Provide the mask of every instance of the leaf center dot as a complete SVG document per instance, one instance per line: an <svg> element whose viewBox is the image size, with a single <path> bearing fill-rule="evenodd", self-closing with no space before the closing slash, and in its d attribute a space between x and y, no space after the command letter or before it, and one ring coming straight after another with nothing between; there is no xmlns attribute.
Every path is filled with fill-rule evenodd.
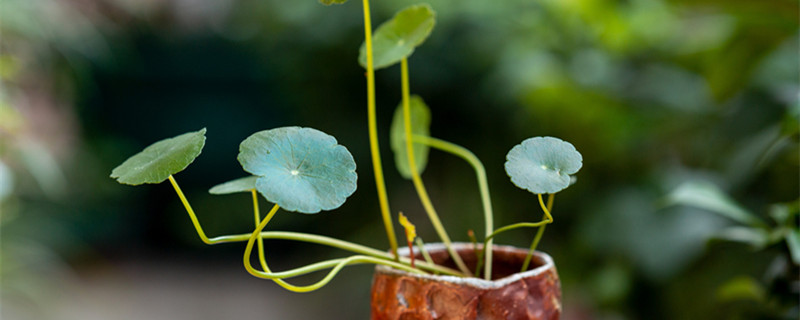
<svg viewBox="0 0 800 320"><path fill-rule="evenodd" d="M297 170L291 170L290 173L292 176L297 176L299 173L299 171Z"/></svg>

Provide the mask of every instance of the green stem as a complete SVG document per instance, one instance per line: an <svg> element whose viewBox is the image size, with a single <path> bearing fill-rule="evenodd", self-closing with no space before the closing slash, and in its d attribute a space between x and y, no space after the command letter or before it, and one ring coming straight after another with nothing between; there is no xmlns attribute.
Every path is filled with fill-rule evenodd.
<svg viewBox="0 0 800 320"><path fill-rule="evenodd" d="M419 237L418 236L415 240L419 251L420 251L426 262L431 265L436 265L429 254L427 250L425 249L424 244L421 238ZM440 272L434 270L434 274L438 275Z"/></svg>
<svg viewBox="0 0 800 320"><path fill-rule="evenodd" d="M279 231L260 232L261 239L278 239L305 242L329 246L335 248L381 259L393 260L396 256L392 254L362 245L324 236L304 233ZM184 196L180 188L174 178L170 176L169 178L171 182L189 215L198 235L204 243L211 245L226 243L244 242L249 240L251 233L219 236L212 238L207 238L191 206ZM460 271L449 268L432 264L417 262L416 266L421 269L457 276L461 275ZM410 265L410 259L401 257L400 262L405 265Z"/></svg>
<svg viewBox="0 0 800 320"><path fill-rule="evenodd" d="M399 257L397 252L398 246L394 229L392 222L382 167L378 139L376 113L375 82L375 76L373 62L373 52L372 37L371 20L369 4L369 0L363 0L363 7L367 72L368 125L371 157L382 218L392 252L396 261Z"/></svg>
<svg viewBox="0 0 800 320"><path fill-rule="evenodd" d="M258 254L259 260L263 270L267 270L267 265L265 257L264 248L263 238L260 233L258 236ZM252 189L251 192L253 204L255 221L256 228L261 220L259 210L257 193L256 189Z"/></svg>
<svg viewBox="0 0 800 320"><path fill-rule="evenodd" d="M417 135L414 135L413 139L415 143L421 143L429 146L455 155L467 161L473 168L476 174L483 207L485 223L485 233L487 236L494 230L493 223L493 213L486 172L482 163L472 152L465 148L455 144L435 138ZM487 281L491 278L492 252L490 249L485 257L486 273L484 277ZM492 247L493 243L490 239L487 243L487 247Z"/></svg>
<svg viewBox="0 0 800 320"><path fill-rule="evenodd" d="M500 234L507 231L520 228L542 227L552 222L545 219L541 221L537 222L526 222L518 223L502 227L493 232L484 242L483 248L478 254L478 264L476 267L476 274L479 274L483 266L484 260L482 259L483 255L487 253L487 243L495 237Z"/></svg>
<svg viewBox="0 0 800 320"><path fill-rule="evenodd" d="M386 265L395 268L415 273L426 274L419 270L393 261L358 255L342 259L336 259L314 264L287 272L281 273L272 273L265 261L262 261L264 271L259 271L253 268L250 261L250 258L255 241L280 207L276 204L256 228L249 238L243 257L243 262L246 269L251 275L261 278L272 280L285 289L295 292L307 292L315 290L329 283L338 272L347 265L365 263L370 263ZM305 286L297 286L290 284L281 278L304 274L324 269L334 267L323 279L313 284Z"/></svg>
<svg viewBox="0 0 800 320"><path fill-rule="evenodd" d="M528 252L521 268L521 272L527 271L528 268L533 255L541 239L546 228L546 225L542 225L537 231L535 238L532 242Z"/></svg>
<svg viewBox="0 0 800 320"><path fill-rule="evenodd" d="M176 181L171 174L168 178L189 215L192 222L199 236L204 243L209 245L217 243L207 237L203 231L195 214L191 206L178 185Z"/></svg>
<svg viewBox="0 0 800 320"><path fill-rule="evenodd" d="M411 126L410 105L410 97L408 63L406 58L401 59L401 69L402 97L405 135L406 147L410 171L413 183L424 208L435 230L450 254L452 259L459 269L468 276L471 273L459 255L453 248L449 237L441 222L437 213L434 208L423 183L416 166L414 155Z"/></svg>
<svg viewBox="0 0 800 320"><path fill-rule="evenodd" d="M483 266L481 257L487 252L487 247L486 243L496 236L503 232L519 228L528 227L539 227L536 238L532 247L523 263L522 271L526 271L531 259L533 253L535 249L535 244L537 244L547 224L553 223L553 219L548 209L552 207L553 199L553 194L549 196L547 208L545 206L539 193L538 198L540 204L545 211L545 215L542 221L536 222L535 223L527 222L518 223L502 227L493 232L485 241L483 250L479 253L478 260L478 264L476 267L476 275Z"/></svg>
<svg viewBox="0 0 800 320"><path fill-rule="evenodd" d="M541 239L546 227L546 224L540 227L532 243L525 260L524 261L521 270L522 273L527 270L533 255ZM550 212L552 208L554 200L554 194L549 194L547 203L546 207L543 202L541 194L537 194L540 205L543 210L546 217L552 223L553 220Z"/></svg>

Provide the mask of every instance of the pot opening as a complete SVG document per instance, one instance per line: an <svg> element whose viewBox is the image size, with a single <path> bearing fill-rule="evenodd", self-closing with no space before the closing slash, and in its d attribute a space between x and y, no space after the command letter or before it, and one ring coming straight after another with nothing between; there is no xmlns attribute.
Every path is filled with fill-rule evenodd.
<svg viewBox="0 0 800 320"><path fill-rule="evenodd" d="M493 247L492 280L498 280L520 272L525 259L527 255L527 250L518 248L497 245ZM483 246L479 244L476 251L472 244L460 243L455 243L453 247L470 270L474 273L478 259L477 255L482 250ZM457 267L444 247L440 245L425 245L426 249L435 263L441 265L451 268L456 269ZM526 271L532 270L545 265L547 262L538 251L533 256L531 261ZM419 261L424 261L424 258L415 246L414 250L415 258ZM409 253L407 249L403 249L401 252Z"/></svg>

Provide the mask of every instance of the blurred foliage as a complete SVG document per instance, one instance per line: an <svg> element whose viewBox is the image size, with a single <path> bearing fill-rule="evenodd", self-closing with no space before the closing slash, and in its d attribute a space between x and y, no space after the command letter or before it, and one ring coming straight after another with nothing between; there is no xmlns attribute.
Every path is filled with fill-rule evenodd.
<svg viewBox="0 0 800 320"><path fill-rule="evenodd" d="M423 97L432 110L431 135L468 147L485 162L499 226L539 216L533 197L508 182L502 167L507 150L527 137L550 135L569 141L585 156L577 184L556 198L553 224L539 247L555 256L563 282L565 319L797 319L800 286L796 261L799 187L798 2L793 0L628 0L509 0L504 2L431 0L438 21L429 39L410 60L412 92ZM340 210L323 216L276 216L274 228L321 233L384 248L368 159L363 70L357 65L358 48L362 40L360 1L327 7L315 1L231 0L216 1L40 0L4 0L0 14L0 215L3 315L12 318L49 319L46 302L69 295L53 288L71 280L70 271L131 255L195 255L204 259L239 259L240 246L202 247L168 185L137 189L120 186L107 176L115 165L153 141L205 126L210 131L205 152L179 177L209 235L246 231L252 223L246 197L209 197L207 188L244 174L235 159L239 142L253 132L278 126L301 125L329 132L352 152L359 166L359 189ZM476 184L467 164L434 151L423 177L452 237L466 242L468 229L480 230L481 218ZM392 209L405 211L427 243L436 239L408 182L387 169ZM388 136L392 110L399 100L399 70L395 67L378 72L378 103L384 163L391 161ZM327 249L283 243L272 250L273 259L285 263L336 254ZM352 281L337 281L320 293L296 297L323 303L319 296L345 290L363 293L368 286L368 267ZM344 319L365 317L368 301L340 295L334 306ZM394 0L373 2L373 19L378 25L411 2ZM534 235L522 232L501 236L497 242L526 246ZM675 203L675 190L699 184L715 191L688 189L695 202Z"/></svg>

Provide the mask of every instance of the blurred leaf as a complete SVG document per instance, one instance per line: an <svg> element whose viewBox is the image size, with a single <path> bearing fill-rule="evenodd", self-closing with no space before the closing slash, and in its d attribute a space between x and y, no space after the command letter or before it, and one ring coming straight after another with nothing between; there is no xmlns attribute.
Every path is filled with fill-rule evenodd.
<svg viewBox="0 0 800 320"><path fill-rule="evenodd" d="M373 36L373 64L375 69L378 69L390 66L411 55L416 47L423 43L425 39L430 35L435 23L435 13L429 5L425 4L421 4L408 7L399 12L390 20L384 23L378 27ZM359 60L360 65L366 68L366 45L362 44L360 51Z"/></svg>
<svg viewBox="0 0 800 320"><path fill-rule="evenodd" d="M198 131L187 133L157 142L149 146L139 153L131 157L114 169L111 174L111 178L116 178L118 182L125 184L138 185L145 183L161 183L171 175L179 172L188 167L201 152L204 146L206 129L204 128Z"/></svg>
<svg viewBox="0 0 800 320"><path fill-rule="evenodd" d="M260 177L256 181L256 188L267 200L281 206L284 210L306 213L317 213L322 210L330 210L340 207L356 189L356 165L350 152L343 146L339 145L334 137L312 128L284 127L258 132L248 137L241 143L238 159L245 171L249 172Z"/></svg>
<svg viewBox="0 0 800 320"><path fill-rule="evenodd" d="M769 215L778 226L791 226L792 219L794 215L798 214L798 206L797 201L789 204L783 203L775 204L771 205L769 211Z"/></svg>
<svg viewBox="0 0 800 320"><path fill-rule="evenodd" d="M218 195L234 193L243 192L249 192L254 189L256 184L257 176L250 176L246 177L240 178L220 184L213 187L209 190L209 193Z"/></svg>
<svg viewBox="0 0 800 320"><path fill-rule="evenodd" d="M764 301L766 295L766 291L760 283L748 276L741 276L730 280L718 288L717 293L717 299L722 302L727 302L745 300L750 300L759 302Z"/></svg>
<svg viewBox="0 0 800 320"><path fill-rule="evenodd" d="M525 140L520 144L513 147L506 156L505 170L515 185L536 194L544 194L555 193L569 187L571 180L570 175L575 174L582 166L582 157L572 144L553 137L533 137Z"/></svg>
<svg viewBox="0 0 800 320"><path fill-rule="evenodd" d="M751 213L741 207L727 195L721 191L718 187L711 183L706 181L695 180L686 182L681 185L671 192L667 197L667 205L682 205L691 206L707 210L736 221L747 225L758 226L764 226L763 222Z"/></svg>
<svg viewBox="0 0 800 320"><path fill-rule="evenodd" d="M781 141L780 128L776 124L765 128L758 132L753 134L737 143L737 148L734 153L730 156L726 167L727 175L733 184L741 184L750 179L766 167L764 166L769 163L782 148L782 145L786 143Z"/></svg>
<svg viewBox="0 0 800 320"><path fill-rule="evenodd" d="M20 132L24 126L25 121L19 111L15 108L10 105L12 104L4 100L5 96L0 94L0 132L6 132L12 134L16 134ZM4 141L0 142L0 147L3 147L7 140L5 138Z"/></svg>
<svg viewBox="0 0 800 320"><path fill-rule="evenodd" d="M738 0L723 1L713 0L690 1L680 0L699 7L711 5L732 16L736 21L737 29L727 43L709 52L704 61L703 72L714 96L719 101L724 101L732 97L739 92L748 84L755 69L761 62L765 56L771 52L784 40L796 35L798 19L798 1L792 0L758 1Z"/></svg>
<svg viewBox="0 0 800 320"><path fill-rule="evenodd" d="M788 107L787 113L784 117L781 122L781 134L785 136L790 136L798 134L800 131L800 110L800 103L796 103L793 105Z"/></svg>
<svg viewBox="0 0 800 320"><path fill-rule="evenodd" d="M343 4L348 0L319 0L319 2L325 5L339 4Z"/></svg>
<svg viewBox="0 0 800 320"><path fill-rule="evenodd" d="M627 189L603 190L602 201L592 205L592 214L584 215L580 220L577 234L601 257L621 255L630 260L643 275L653 280L660 281L668 279L689 266L696 258L702 254L710 237L729 222L718 215L701 211L691 207L674 207L667 210L657 210L655 193L650 193L646 188L632 187Z"/></svg>
<svg viewBox="0 0 800 320"><path fill-rule="evenodd" d="M0 57L0 79L8 81L11 80L11 81L16 80L20 71L22 67L20 62L18 58L12 55L8 54L2 54Z"/></svg>
<svg viewBox="0 0 800 320"><path fill-rule="evenodd" d="M0 159L0 204L1 206L5 198L11 195L14 188L14 174L12 170Z"/></svg>
<svg viewBox="0 0 800 320"><path fill-rule="evenodd" d="M391 126L390 139L391 147L395 156L395 163L398 170L403 177L407 179L411 179L411 174L406 145L405 132L405 125L402 102L395 111ZM411 129L412 135L429 136L430 132L431 115L428 107L419 96L413 95L410 100L410 107ZM423 172L427 164L428 158L429 148L426 144L413 143L414 160L419 174Z"/></svg>
<svg viewBox="0 0 800 320"><path fill-rule="evenodd" d="M789 248L792 260L795 265L800 265L800 231L796 228L789 231L785 236L786 242Z"/></svg>
<svg viewBox="0 0 800 320"><path fill-rule="evenodd" d="M716 239L744 243L749 245L756 249L762 249L768 245L770 241L770 236L768 232L762 229L742 226L733 226L722 230L713 237Z"/></svg>
<svg viewBox="0 0 800 320"><path fill-rule="evenodd" d="M30 139L20 145L19 151L25 167L34 178L38 185L44 192L47 195L51 197L57 197L64 194L67 189L68 182L65 176L61 166L56 158L48 147L36 140Z"/></svg>
<svg viewBox="0 0 800 320"><path fill-rule="evenodd" d="M622 264L618 263L613 263L604 266L592 277L591 282L592 296L596 299L606 304L617 303L624 300L629 294L631 290L633 281L631 270Z"/></svg>

